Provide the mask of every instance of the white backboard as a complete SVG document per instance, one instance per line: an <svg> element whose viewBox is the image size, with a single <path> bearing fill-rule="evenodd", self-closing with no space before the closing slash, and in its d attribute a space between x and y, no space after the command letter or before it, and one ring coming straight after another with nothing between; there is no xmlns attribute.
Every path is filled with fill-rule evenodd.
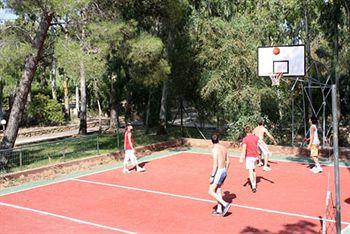
<svg viewBox="0 0 350 234"><path fill-rule="evenodd" d="M290 77L301 77L305 76L305 45L299 45L287 46L285 45L282 46L258 47L258 76L269 76L273 73L282 72L283 76ZM274 48L279 48L279 54L273 54Z"/></svg>

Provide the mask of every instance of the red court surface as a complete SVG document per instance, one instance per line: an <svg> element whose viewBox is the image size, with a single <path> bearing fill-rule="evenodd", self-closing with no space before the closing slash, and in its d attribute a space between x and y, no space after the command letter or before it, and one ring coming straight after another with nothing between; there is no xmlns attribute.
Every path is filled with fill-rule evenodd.
<svg viewBox="0 0 350 234"><path fill-rule="evenodd" d="M264 172L261 168L257 168L258 190L254 195L246 183L248 174L243 165L239 163L237 158L232 158L231 165L223 190L227 201L233 201L227 217L213 217L211 211L216 202L207 194L209 177L211 170L211 159L207 154L181 153L175 155L151 161L145 164L147 171L143 173L122 174L121 169L112 170L3 196L0 197L0 233L320 233L321 227L320 216L324 216L328 174L333 185L333 167L324 167L324 172L320 174L312 174L304 164L292 162L271 162L272 171ZM342 167L341 172L341 192L343 229L350 223L350 168Z"/></svg>

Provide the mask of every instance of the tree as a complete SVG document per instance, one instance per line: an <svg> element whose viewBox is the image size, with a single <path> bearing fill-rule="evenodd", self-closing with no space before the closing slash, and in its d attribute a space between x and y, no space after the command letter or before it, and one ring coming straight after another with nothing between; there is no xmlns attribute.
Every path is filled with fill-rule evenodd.
<svg viewBox="0 0 350 234"><path fill-rule="evenodd" d="M53 18L56 12L57 15L75 7L78 4L80 4L85 1L71 1L63 4L59 1L52 1L50 5L45 1L25 1L27 2L12 0L14 1L9 1L9 6L15 10L16 10L17 14L22 14L29 12L37 14L39 21L35 36L32 41L31 45L31 49L25 60L23 75L19 85L19 88L15 98L8 122L7 128L1 143L1 148L13 148L17 135L20 121L22 117L30 87L37 68L38 63L41 58L47 33Z"/></svg>

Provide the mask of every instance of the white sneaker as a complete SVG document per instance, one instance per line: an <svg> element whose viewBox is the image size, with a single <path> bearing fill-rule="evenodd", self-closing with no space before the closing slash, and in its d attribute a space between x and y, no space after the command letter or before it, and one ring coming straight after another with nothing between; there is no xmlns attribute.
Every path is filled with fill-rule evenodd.
<svg viewBox="0 0 350 234"><path fill-rule="evenodd" d="M264 166L263 169L265 171L271 171L271 168L267 166Z"/></svg>
<svg viewBox="0 0 350 234"><path fill-rule="evenodd" d="M314 169L313 171L315 174L320 173L324 170L320 167L315 167L315 171Z"/></svg>
<svg viewBox="0 0 350 234"><path fill-rule="evenodd" d="M131 172L127 169L123 169L123 173L126 174Z"/></svg>
<svg viewBox="0 0 350 234"><path fill-rule="evenodd" d="M138 169L137 167L137 172L145 172L145 169L140 167Z"/></svg>
<svg viewBox="0 0 350 234"><path fill-rule="evenodd" d="M308 169L312 172L316 171L317 167L315 166L310 169Z"/></svg>

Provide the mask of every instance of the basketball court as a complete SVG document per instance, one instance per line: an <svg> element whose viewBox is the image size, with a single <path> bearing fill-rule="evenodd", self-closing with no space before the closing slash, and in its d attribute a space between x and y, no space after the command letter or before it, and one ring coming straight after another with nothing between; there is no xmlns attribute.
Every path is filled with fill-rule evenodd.
<svg viewBox="0 0 350 234"><path fill-rule="evenodd" d="M93 233L214 233L319 233L322 228L322 220L326 210L325 204L327 189L333 189L333 166L323 166L324 172L320 174L314 174L309 171L305 162L290 162L287 155L280 155L271 162L272 171L264 172L261 167L257 169L258 189L257 193L252 193L247 181L247 172L242 164L238 163L237 152L231 152L232 159L227 179L223 187L224 199L233 203L226 217L212 216L211 212L215 204L208 194L208 182L211 166L210 149L193 148L176 151L166 151L143 158L142 161L147 171L143 173L123 174L120 165L66 176L56 180L27 185L1 191L0 202L0 233ZM350 225L350 187L348 182L350 178L350 168L343 165L340 169L341 176L342 230ZM327 233L335 233L335 225L331 213L327 225Z"/></svg>

